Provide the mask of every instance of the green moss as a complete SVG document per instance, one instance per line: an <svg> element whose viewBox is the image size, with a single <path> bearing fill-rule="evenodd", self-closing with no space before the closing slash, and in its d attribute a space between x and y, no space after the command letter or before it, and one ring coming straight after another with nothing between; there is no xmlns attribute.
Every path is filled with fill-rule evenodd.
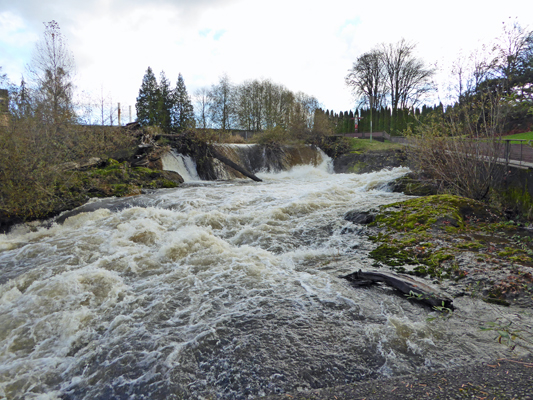
<svg viewBox="0 0 533 400"><path fill-rule="evenodd" d="M112 186L111 184L112 191L112 195L117 197L121 197L126 195L130 193L131 189L131 187L127 184L113 184Z"/></svg>
<svg viewBox="0 0 533 400"><path fill-rule="evenodd" d="M396 246L392 246L388 244L382 244L375 249L370 252L370 257L377 261L387 265L395 267L400 266L407 264L418 264L418 261L413 257L412 253L402 249Z"/></svg>
<svg viewBox="0 0 533 400"><path fill-rule="evenodd" d="M121 164L116 160L111 158L110 157L107 161L108 166L117 166Z"/></svg>
<svg viewBox="0 0 533 400"><path fill-rule="evenodd" d="M174 188L179 186L179 184L175 182L171 181L167 179L162 179L161 184L162 186L160 187L165 188Z"/></svg>
<svg viewBox="0 0 533 400"><path fill-rule="evenodd" d="M358 173L368 167L368 164L363 162L358 162L356 163L350 167L348 171L351 173Z"/></svg>
<svg viewBox="0 0 533 400"><path fill-rule="evenodd" d="M458 249L473 250L478 250L485 247L484 245L478 242L466 242L464 243L459 244L456 246Z"/></svg>
<svg viewBox="0 0 533 400"><path fill-rule="evenodd" d="M449 195L435 195L408 200L400 203L395 203L381 207L380 212L377 216L375 221L375 225L401 231L408 229L417 232L426 231L431 228L436 227L446 230L452 230L463 229L466 220L472 217L479 218L485 217L488 212L485 205L477 201L457 196Z"/></svg>
<svg viewBox="0 0 533 400"><path fill-rule="evenodd" d="M425 264L433 268L438 267L442 264L443 261L450 260L454 258L453 254L448 253L449 249L446 249L432 253L425 261Z"/></svg>
<svg viewBox="0 0 533 400"><path fill-rule="evenodd" d="M502 251L498 252L498 255L504 257L510 256L515 254L521 251L521 250L514 248L509 247L505 247L504 251Z"/></svg>

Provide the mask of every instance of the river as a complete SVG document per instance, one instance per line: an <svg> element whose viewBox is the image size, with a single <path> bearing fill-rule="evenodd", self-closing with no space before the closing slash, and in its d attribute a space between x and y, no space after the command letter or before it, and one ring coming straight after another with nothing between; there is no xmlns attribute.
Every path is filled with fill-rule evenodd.
<svg viewBox="0 0 533 400"><path fill-rule="evenodd" d="M88 209L49 226L20 226L8 235L0 235L0 399L249 399L271 394L323 387L486 360L505 354L505 348L494 341L494 335L460 319L427 321L435 312L405 299L386 288L354 288L338 276L372 266L367 254L372 245L360 232L364 229L342 219L347 210L370 208L405 199L405 195L388 191L387 183L409 171L402 168L361 175L331 173L325 160L320 166L300 166L279 173L257 173L263 183L241 180L207 182L191 181L176 189L166 189L132 198L93 201ZM457 309L476 317L496 315L493 306L465 298L456 300Z"/></svg>

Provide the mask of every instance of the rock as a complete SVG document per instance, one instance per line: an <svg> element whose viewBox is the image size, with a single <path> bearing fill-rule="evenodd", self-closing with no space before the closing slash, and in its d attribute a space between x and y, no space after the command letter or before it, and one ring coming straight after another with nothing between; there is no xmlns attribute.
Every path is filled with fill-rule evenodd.
<svg viewBox="0 0 533 400"><path fill-rule="evenodd" d="M162 177L176 183L180 184L184 182L184 180L182 176L178 173L173 171L168 171L162 170L164 171L160 171Z"/></svg>
<svg viewBox="0 0 533 400"><path fill-rule="evenodd" d="M404 150L396 149L391 150L367 151L361 154L351 153L342 155L334 160L334 169L335 173L358 173L358 174L374 172L387 168L391 168L404 166L408 166L407 156Z"/></svg>
<svg viewBox="0 0 533 400"><path fill-rule="evenodd" d="M402 193L413 196L423 196L436 195L438 192L438 188L433 184L427 180L425 180L417 174L411 173L407 175L396 180L391 184L391 188L393 192Z"/></svg>
<svg viewBox="0 0 533 400"><path fill-rule="evenodd" d="M99 166L105 163L104 162L101 158L95 157L93 157L88 159L88 161L80 163L79 167L78 169L82 170Z"/></svg>
<svg viewBox="0 0 533 400"><path fill-rule="evenodd" d="M59 170L64 171L78 170L80 165L78 163L72 162L67 162L65 163L59 164L57 167Z"/></svg>
<svg viewBox="0 0 533 400"><path fill-rule="evenodd" d="M356 210L354 210L347 212L344 216L344 220L349 221L355 224L361 224L365 225L370 223L374 221L375 219L375 212L369 212L371 211L364 212Z"/></svg>

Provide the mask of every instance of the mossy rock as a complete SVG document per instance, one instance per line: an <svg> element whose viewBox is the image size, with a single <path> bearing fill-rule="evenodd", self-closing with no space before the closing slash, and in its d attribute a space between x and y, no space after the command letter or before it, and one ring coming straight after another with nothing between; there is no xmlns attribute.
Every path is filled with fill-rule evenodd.
<svg viewBox="0 0 533 400"><path fill-rule="evenodd" d="M474 200L452 195L434 195L432 196L422 197L408 200L404 202L390 204L380 207L380 211L376 217L375 224L380 227L385 227L399 231L403 231L410 230L416 232L426 231L431 228L439 228L444 229L450 227L463 229L465 221L470 220L490 222L497 218L497 213L482 203Z"/></svg>
<svg viewBox="0 0 533 400"><path fill-rule="evenodd" d="M393 183L392 187L392 191L406 194L412 196L425 196L436 195L438 192L437 187L431 183L416 178L412 173L403 177L399 178Z"/></svg>
<svg viewBox="0 0 533 400"><path fill-rule="evenodd" d="M382 244L370 252L370 257L377 261L390 266L395 267L404 265L408 264L415 265L419 263L412 255L411 253L398 247L387 244Z"/></svg>

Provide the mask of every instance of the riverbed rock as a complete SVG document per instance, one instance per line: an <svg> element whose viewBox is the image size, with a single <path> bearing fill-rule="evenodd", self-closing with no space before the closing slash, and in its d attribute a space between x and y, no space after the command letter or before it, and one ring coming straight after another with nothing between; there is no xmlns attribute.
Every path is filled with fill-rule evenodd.
<svg viewBox="0 0 533 400"><path fill-rule="evenodd" d="M412 196L425 196L434 195L438 194L438 187L433 183L426 179L418 173L410 173L396 180L390 185L392 192L403 193Z"/></svg>
<svg viewBox="0 0 533 400"><path fill-rule="evenodd" d="M370 223L374 221L377 211L363 211L353 210L347 212L344 216L344 220L349 221L355 224L360 224L365 225Z"/></svg>
<svg viewBox="0 0 533 400"><path fill-rule="evenodd" d="M402 149L394 149L390 150L373 150L360 153L351 153L342 155L334 160L334 171L337 173L358 173L358 174L374 172L387 168L392 168L404 166L409 166L409 163L406 152Z"/></svg>

